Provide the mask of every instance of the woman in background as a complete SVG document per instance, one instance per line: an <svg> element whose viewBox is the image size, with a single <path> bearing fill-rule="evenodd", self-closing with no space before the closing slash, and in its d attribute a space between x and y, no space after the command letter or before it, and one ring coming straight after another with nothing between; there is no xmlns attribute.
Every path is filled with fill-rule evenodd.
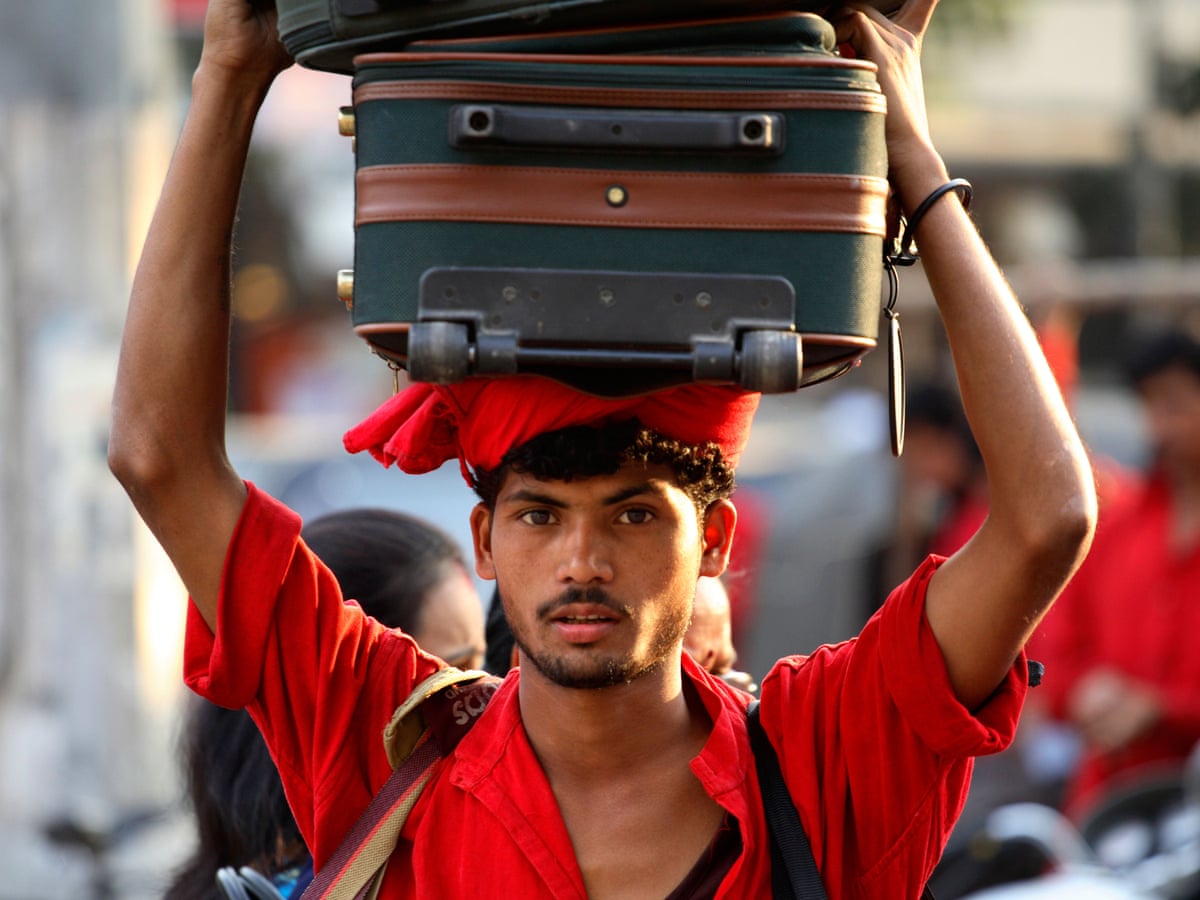
<svg viewBox="0 0 1200 900"><path fill-rule="evenodd" d="M196 698L188 710L182 747L189 797L196 819L197 847L176 874L164 900L220 900L227 897L269 897L271 888L283 900L298 898L313 877L312 864L285 797L276 768L256 725L244 710L229 710ZM302 531L303 539L340 582L344 597L356 600L369 615L412 636L423 649L460 668L479 668L484 657L483 609L460 548L446 533L415 517L387 510L357 509L333 513L313 520Z"/></svg>

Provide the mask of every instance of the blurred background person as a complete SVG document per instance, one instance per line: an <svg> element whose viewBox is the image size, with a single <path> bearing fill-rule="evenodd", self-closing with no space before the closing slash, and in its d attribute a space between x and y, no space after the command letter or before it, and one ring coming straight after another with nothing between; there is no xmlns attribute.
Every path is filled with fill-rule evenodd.
<svg viewBox="0 0 1200 900"><path fill-rule="evenodd" d="M1124 489L1115 501L1102 508L1096 540L1085 563L1040 628L1031 652L1047 664L1047 678L1040 697L1053 714L1072 724L1085 742L1084 755L1064 797L1067 812L1080 820L1106 796L1154 772L1179 768L1200 738L1200 655L1195 652L1195 636L1200 634L1200 342L1182 331L1167 331L1145 341L1127 368L1140 401L1154 458L1142 484Z"/></svg>
<svg viewBox="0 0 1200 900"><path fill-rule="evenodd" d="M733 637L730 596L721 578L705 576L698 580L691 621L684 637L684 648L706 671L748 692L756 692L757 686L751 674L733 669L739 655L733 643Z"/></svg>
<svg viewBox="0 0 1200 900"><path fill-rule="evenodd" d="M218 870L248 867L269 878L283 900L298 898L313 876L311 860L287 803L275 765L256 725L244 710L227 710L195 697L187 711L182 750L188 794L195 818L197 842L193 853L180 868L165 895L165 900L218 900L226 896L217 885ZM484 656L484 623L481 603L459 546L448 535L417 517L389 510L353 509L322 516L305 525L301 536L336 577L348 602L358 602L369 615L412 636L424 649L461 668L479 668Z"/></svg>
<svg viewBox="0 0 1200 900"><path fill-rule="evenodd" d="M873 613L879 601L931 552L948 557L967 541L982 524L988 513L987 487L981 457L972 436L956 390L933 380L912 385L907 392L904 452L899 459L900 474L895 505L895 522L875 556L872 576L864 593L863 621Z"/></svg>
<svg viewBox="0 0 1200 900"><path fill-rule="evenodd" d="M902 515L911 517L922 557L931 552L948 557L969 540L986 518L988 510L987 486L979 450L972 436L956 390L932 382L916 386L908 396L904 454L899 458L903 477L909 492L908 503L902 503Z"/></svg>

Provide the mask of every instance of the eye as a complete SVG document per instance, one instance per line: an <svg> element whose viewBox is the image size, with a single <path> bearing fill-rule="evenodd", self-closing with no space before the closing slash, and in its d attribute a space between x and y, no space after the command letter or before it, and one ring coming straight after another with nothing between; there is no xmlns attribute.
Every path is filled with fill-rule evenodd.
<svg viewBox="0 0 1200 900"><path fill-rule="evenodd" d="M548 525L553 522L553 516L549 509L532 509L521 513L518 517L519 520L527 524L537 526Z"/></svg>
<svg viewBox="0 0 1200 900"><path fill-rule="evenodd" d="M623 524L639 525L649 523L654 517L653 512L647 509L641 508L631 508L621 512L617 520Z"/></svg>

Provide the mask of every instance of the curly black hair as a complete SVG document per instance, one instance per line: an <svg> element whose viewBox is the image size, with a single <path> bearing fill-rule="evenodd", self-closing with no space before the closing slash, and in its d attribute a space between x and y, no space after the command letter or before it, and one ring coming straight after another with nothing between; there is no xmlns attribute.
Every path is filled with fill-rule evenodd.
<svg viewBox="0 0 1200 900"><path fill-rule="evenodd" d="M509 472L523 473L544 481L569 481L613 474L628 462L669 466L674 473L676 485L689 496L701 514L716 500L728 498L734 491L734 469L726 463L718 444L710 442L700 445L688 444L647 429L637 418L594 426L574 426L544 433L508 451L496 468L475 470L472 486L484 504L494 510L501 485Z"/></svg>

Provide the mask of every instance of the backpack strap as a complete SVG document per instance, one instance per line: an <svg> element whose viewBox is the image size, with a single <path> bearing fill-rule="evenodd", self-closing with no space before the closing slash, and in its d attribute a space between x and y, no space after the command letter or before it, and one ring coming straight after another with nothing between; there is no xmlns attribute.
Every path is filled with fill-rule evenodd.
<svg viewBox="0 0 1200 900"><path fill-rule="evenodd" d="M384 871L404 824L439 761L454 748L478 718L502 680L479 670L464 671L446 666L420 683L394 713L384 732L385 749L394 772L304 892L300 900L372 900L378 895Z"/></svg>

